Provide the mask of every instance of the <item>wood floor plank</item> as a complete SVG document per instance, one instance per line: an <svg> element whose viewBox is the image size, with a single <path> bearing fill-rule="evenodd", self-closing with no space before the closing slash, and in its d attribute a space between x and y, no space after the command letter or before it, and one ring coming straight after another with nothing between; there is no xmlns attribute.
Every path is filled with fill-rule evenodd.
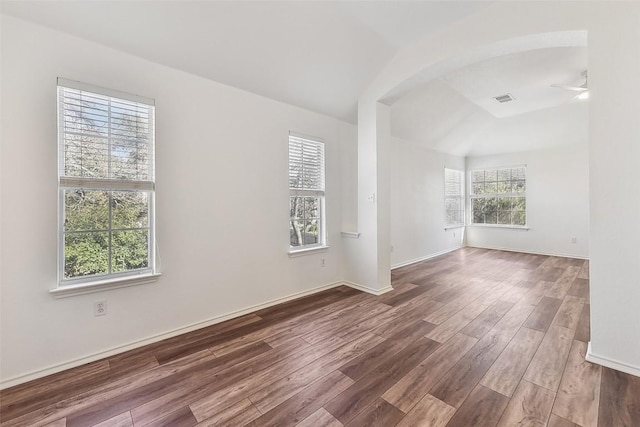
<svg viewBox="0 0 640 427"><path fill-rule="evenodd" d="M260 416L261 414L255 407L249 399L243 399L224 409L217 412L209 418L203 419L198 417L198 414L192 410L193 414L199 422L197 425L201 427L229 427L242 426L252 421Z"/></svg>
<svg viewBox="0 0 640 427"><path fill-rule="evenodd" d="M459 331L465 327L488 308L489 306L475 302L472 302L463 310L454 315L425 334L430 339L443 343L447 341Z"/></svg>
<svg viewBox="0 0 640 427"><path fill-rule="evenodd" d="M573 330L566 328L552 325L546 334L523 377L526 380L555 392L557 391L572 343L574 334Z"/></svg>
<svg viewBox="0 0 640 427"><path fill-rule="evenodd" d="M640 425L640 378L605 367L602 367L602 374L599 413L599 425L610 427L635 426Z"/></svg>
<svg viewBox="0 0 640 427"><path fill-rule="evenodd" d="M464 334L475 338L480 339L486 335L503 316L513 307L514 303L500 300L496 301L464 328L460 332Z"/></svg>
<svg viewBox="0 0 640 427"><path fill-rule="evenodd" d="M522 327L501 354L480 382L484 386L502 394L508 397L511 397L544 337L544 333L535 330Z"/></svg>
<svg viewBox="0 0 640 427"><path fill-rule="evenodd" d="M571 349L553 407L553 413L584 427L597 427L601 379L601 366L592 364L584 359L586 354L587 344L580 341L574 340Z"/></svg>
<svg viewBox="0 0 640 427"><path fill-rule="evenodd" d="M554 325L561 326L570 329L576 329L584 304L583 300L584 299L568 295L564 299L552 323Z"/></svg>
<svg viewBox="0 0 640 427"><path fill-rule="evenodd" d="M144 425L150 427L162 427L166 426L177 427L192 427L197 425L197 421L193 414L188 406L186 406L164 416Z"/></svg>
<svg viewBox="0 0 640 427"><path fill-rule="evenodd" d="M298 427L340 427L344 426L323 408L320 408L315 412L311 415L296 425Z"/></svg>
<svg viewBox="0 0 640 427"><path fill-rule="evenodd" d="M578 274L580 270L580 267L574 266L569 266L564 269L561 269L562 273L560 277L555 280L554 286L547 292L546 296L554 298L563 299L567 294Z"/></svg>
<svg viewBox="0 0 640 427"><path fill-rule="evenodd" d="M302 421L316 411L326 403L353 384L353 380L338 371L334 371L321 380L309 386L302 391L250 423L246 426L258 427L281 426L294 425Z"/></svg>
<svg viewBox="0 0 640 427"><path fill-rule="evenodd" d="M573 296L578 297L583 299L585 303L589 303L590 296L589 289L589 280L584 278L577 277L574 281L572 285L567 294Z"/></svg>
<svg viewBox="0 0 640 427"><path fill-rule="evenodd" d="M129 411L124 413L116 416L93 426L94 427L134 427L133 421L131 415Z"/></svg>
<svg viewBox="0 0 640 427"><path fill-rule="evenodd" d="M576 328L574 339L587 343L590 341L590 304L585 304L583 307L578 324Z"/></svg>
<svg viewBox="0 0 640 427"><path fill-rule="evenodd" d="M62 418L62 419L57 420L47 424L42 427L66 427L66 418Z"/></svg>
<svg viewBox="0 0 640 427"><path fill-rule="evenodd" d="M562 304L562 300L548 297L543 297L533 312L524 324L525 327L539 331L546 332L551 324L558 310Z"/></svg>
<svg viewBox="0 0 640 427"><path fill-rule="evenodd" d="M454 414L456 409L428 394L427 394L413 407L396 427L445 427Z"/></svg>
<svg viewBox="0 0 640 427"><path fill-rule="evenodd" d="M439 344L423 336L399 352L395 356L379 366L359 380L325 406L330 413L342 423L347 423L366 407L378 399L387 389L410 371L430 354L438 348Z"/></svg>
<svg viewBox="0 0 640 427"><path fill-rule="evenodd" d="M355 359L359 359L363 355L375 348L384 341L381 337L371 334L367 334L360 338L349 342L335 350L319 358L298 370L252 393L249 398L261 413L265 413L317 380L325 376L327 372L335 370Z"/></svg>
<svg viewBox="0 0 640 427"><path fill-rule="evenodd" d="M350 427L384 427L396 425L405 415L404 413L394 406L382 399L378 399L366 408L345 426Z"/></svg>
<svg viewBox="0 0 640 427"><path fill-rule="evenodd" d="M0 410L3 422L34 411L56 402L59 396L65 394L79 394L84 391L91 389L110 378L110 368L107 360L101 360L26 383L0 391Z"/></svg>
<svg viewBox="0 0 640 427"><path fill-rule="evenodd" d="M384 362L394 357L395 354L432 330L433 325L423 321L419 321L396 334L393 338L389 338L381 342L374 347L346 363L338 368L341 372L348 376L355 381L361 378Z"/></svg>
<svg viewBox="0 0 640 427"><path fill-rule="evenodd" d="M502 416L498 425L500 427L525 426L538 426L542 427L546 426L554 402L555 394L549 390L524 380L519 383L515 392Z"/></svg>
<svg viewBox="0 0 640 427"><path fill-rule="evenodd" d="M581 427L577 425L554 414L551 414L550 419L549 417L548 427ZM609 426L607 425L605 424L605 426Z"/></svg>
<svg viewBox="0 0 640 427"><path fill-rule="evenodd" d="M430 393L435 397L454 407L459 408L510 341L517 332L521 325L533 310L533 306L516 304L496 325L491 331L476 344L467 353L434 387Z"/></svg>
<svg viewBox="0 0 640 427"><path fill-rule="evenodd" d="M463 427L476 426L491 427L496 426L509 402L508 398L483 386L478 385L469 396L464 403L455 413L447 425L447 427Z"/></svg>
<svg viewBox="0 0 640 427"><path fill-rule="evenodd" d="M383 394L383 398L397 407L406 413L410 411L453 366L476 344L478 340L461 334L457 334L435 351L390 388Z"/></svg>

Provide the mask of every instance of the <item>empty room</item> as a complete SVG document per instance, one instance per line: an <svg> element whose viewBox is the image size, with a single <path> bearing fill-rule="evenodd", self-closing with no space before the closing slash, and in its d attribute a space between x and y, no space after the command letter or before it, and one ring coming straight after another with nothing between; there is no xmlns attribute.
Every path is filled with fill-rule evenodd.
<svg viewBox="0 0 640 427"><path fill-rule="evenodd" d="M640 423L640 196L635 186L640 155L640 3L627 1L65 1L0 0L0 426L304 426L521 426L638 427Z"/></svg>

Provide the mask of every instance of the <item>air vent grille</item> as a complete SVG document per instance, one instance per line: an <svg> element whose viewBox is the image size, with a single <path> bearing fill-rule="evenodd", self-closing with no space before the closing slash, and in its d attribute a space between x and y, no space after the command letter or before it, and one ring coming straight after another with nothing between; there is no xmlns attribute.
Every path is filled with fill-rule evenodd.
<svg viewBox="0 0 640 427"><path fill-rule="evenodd" d="M515 98L510 94L505 94L503 95L502 95L494 97L495 100L501 103L506 103L515 100Z"/></svg>

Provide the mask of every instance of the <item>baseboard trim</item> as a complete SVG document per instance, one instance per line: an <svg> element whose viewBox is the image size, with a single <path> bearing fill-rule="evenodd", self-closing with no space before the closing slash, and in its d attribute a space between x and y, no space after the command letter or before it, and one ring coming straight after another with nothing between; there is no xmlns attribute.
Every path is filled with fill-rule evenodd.
<svg viewBox="0 0 640 427"><path fill-rule="evenodd" d="M638 377L640 377L640 367L633 366L614 360L604 357L593 354L591 347L591 341L588 344L585 360L589 362L603 366L622 372Z"/></svg>
<svg viewBox="0 0 640 427"><path fill-rule="evenodd" d="M135 341L130 343L99 352L67 362L55 365L26 374L0 381L0 390L24 383L82 365L93 362L169 338L239 317L266 308L295 299L307 296L326 290L345 285L367 292L377 295L374 290L348 282L339 281L276 299L212 318L176 329L144 339ZM388 290L392 289L390 286Z"/></svg>
<svg viewBox="0 0 640 427"><path fill-rule="evenodd" d="M580 259L587 260L589 259L588 255L587 257L578 255L565 254L546 252L541 252L525 250L505 248L485 246L473 245L466 245L466 247L482 249L497 250L511 252L515 252L528 254L558 257Z"/></svg>
<svg viewBox="0 0 640 427"><path fill-rule="evenodd" d="M391 270L395 269L412 264L420 262L434 258L460 249L464 246L462 246L450 249L418 258L404 262L399 263L391 266Z"/></svg>
<svg viewBox="0 0 640 427"><path fill-rule="evenodd" d="M377 296L379 296L383 294L392 290L394 288L390 285L380 290L375 289L365 286L361 285L351 282L347 281L343 281L342 284L346 286Z"/></svg>

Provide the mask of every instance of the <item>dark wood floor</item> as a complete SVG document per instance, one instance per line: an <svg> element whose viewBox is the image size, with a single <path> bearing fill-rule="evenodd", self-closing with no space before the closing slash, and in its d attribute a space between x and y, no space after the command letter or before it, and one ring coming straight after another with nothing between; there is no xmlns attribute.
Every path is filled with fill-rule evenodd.
<svg viewBox="0 0 640 427"><path fill-rule="evenodd" d="M581 260L466 248L438 258L392 271L393 291L377 298L343 286L268 309L0 392L2 426L145 426L345 426L592 426L640 426L640 379L583 361L589 336L589 298L588 263Z"/></svg>

